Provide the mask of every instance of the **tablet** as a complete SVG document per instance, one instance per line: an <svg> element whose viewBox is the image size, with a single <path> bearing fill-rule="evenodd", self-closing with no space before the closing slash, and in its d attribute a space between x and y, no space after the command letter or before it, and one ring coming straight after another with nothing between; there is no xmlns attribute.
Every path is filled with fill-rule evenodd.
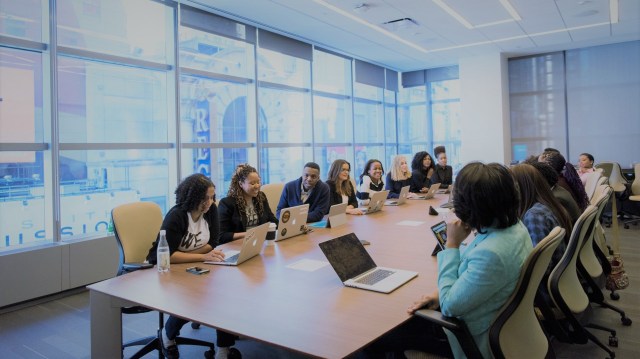
<svg viewBox="0 0 640 359"><path fill-rule="evenodd" d="M441 221L430 228L435 237L437 241L436 247L434 249L431 256L435 256L439 251L444 250L446 242L447 236L447 225L445 221Z"/></svg>

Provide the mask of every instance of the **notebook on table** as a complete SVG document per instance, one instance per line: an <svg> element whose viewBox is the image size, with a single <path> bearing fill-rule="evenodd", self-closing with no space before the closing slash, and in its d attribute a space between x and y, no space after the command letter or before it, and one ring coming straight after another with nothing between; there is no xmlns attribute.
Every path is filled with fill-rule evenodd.
<svg viewBox="0 0 640 359"><path fill-rule="evenodd" d="M401 190L397 199L394 199L386 200L385 205L392 206L398 206L403 204L406 202L409 191L410 186L403 186Z"/></svg>
<svg viewBox="0 0 640 359"><path fill-rule="evenodd" d="M262 249L264 241L265 241L269 226L269 222L252 228L247 231L240 250L231 250L225 251L225 260L220 262L210 261L204 261L205 264L225 265L230 266L236 266L258 255Z"/></svg>
<svg viewBox="0 0 640 359"><path fill-rule="evenodd" d="M309 209L309 204L304 204L297 206L282 209L280 213L280 217L276 235L275 241L279 241L293 237L307 232L305 228Z"/></svg>
<svg viewBox="0 0 640 359"><path fill-rule="evenodd" d="M339 203L331 206L328 214L323 220L316 222L307 224L308 226L318 228L334 228L346 224L346 211L348 204L346 203Z"/></svg>
<svg viewBox="0 0 640 359"><path fill-rule="evenodd" d="M418 275L418 272L381 267L377 266L363 245L354 233L350 233L319 244L321 249L342 282L346 286L375 291L385 293L389 293L406 283Z"/></svg>
<svg viewBox="0 0 640 359"><path fill-rule="evenodd" d="M358 208L365 214L369 214L381 211L384 206L389 192L388 189L380 192L375 192L372 194L370 194L370 199L367 205L364 207Z"/></svg>

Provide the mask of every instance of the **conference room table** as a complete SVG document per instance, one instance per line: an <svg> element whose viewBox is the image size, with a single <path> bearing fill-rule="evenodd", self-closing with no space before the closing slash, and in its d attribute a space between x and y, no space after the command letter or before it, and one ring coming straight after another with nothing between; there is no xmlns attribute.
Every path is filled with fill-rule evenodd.
<svg viewBox="0 0 640 359"><path fill-rule="evenodd" d="M91 353L93 358L113 358L121 356L122 330L120 307L135 304L180 317L245 337L312 356L327 358L340 358L349 356L410 318L405 310L422 295L432 293L437 287L437 268L436 257L430 256L437 242L429 229L446 215L428 215L429 206L436 208L447 200L448 195L438 194L431 200L409 200L401 206L385 206L382 211L361 216L347 215L347 224L336 228L316 228L313 232L265 245L261 254L238 266L226 266L197 264L211 269L209 274L195 275L184 270L194 264L172 264L169 273L159 273L155 269L141 270L90 285L91 317ZM378 266L417 271L418 276L389 294L381 293L344 286L318 246L322 242L352 232L371 243L365 247ZM221 246L239 250L240 240ZM318 269L310 268L317 264L327 264Z"/></svg>

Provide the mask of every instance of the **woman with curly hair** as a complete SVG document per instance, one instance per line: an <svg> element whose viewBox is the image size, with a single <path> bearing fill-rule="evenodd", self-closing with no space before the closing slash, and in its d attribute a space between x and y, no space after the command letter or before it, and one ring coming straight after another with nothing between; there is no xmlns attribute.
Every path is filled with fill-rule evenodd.
<svg viewBox="0 0 640 359"><path fill-rule="evenodd" d="M219 204L220 216L220 243L224 243L243 238L247 230L256 226L269 222L278 224L278 221L271 210L266 196L261 190L261 179L256 169L248 164L241 164L236 169L231 181L227 196L221 200Z"/></svg>
<svg viewBox="0 0 640 359"><path fill-rule="evenodd" d="M414 156L411 165L412 170L410 191L414 193L427 193L431 182L430 180L434 172L435 168L434 162L432 157L427 151L419 151Z"/></svg>
<svg viewBox="0 0 640 359"><path fill-rule="evenodd" d="M175 192L176 198L176 205L169 210L164 219L161 228L166 231L166 237L170 250L170 263L181 263L224 260L224 255L222 251L214 249L218 243L219 229L218 212L215 203L215 186L209 178L202 174L197 173L185 178L178 186ZM171 315L167 320L163 331L158 333L162 343L162 353L167 358L179 358L179 353L175 338L179 335L180 329L189 321ZM156 239L146 259L153 264L157 262L156 254L158 241ZM230 334L218 331L218 344L219 348L230 347L224 341L224 337L234 338ZM233 353L238 350L232 348L227 348Z"/></svg>
<svg viewBox="0 0 640 359"><path fill-rule="evenodd" d="M544 162L550 165L558 174L558 185L566 189L571 194L581 211L584 211L589 204L589 200L581 180L573 165L567 162L560 152L552 150L548 150L543 152L538 158L539 162Z"/></svg>

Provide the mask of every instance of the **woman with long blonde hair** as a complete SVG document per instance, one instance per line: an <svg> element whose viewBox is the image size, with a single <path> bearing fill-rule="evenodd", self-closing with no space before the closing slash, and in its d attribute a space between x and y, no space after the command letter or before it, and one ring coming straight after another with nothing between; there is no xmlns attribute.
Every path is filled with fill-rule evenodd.
<svg viewBox="0 0 640 359"><path fill-rule="evenodd" d="M389 191L388 198L398 198L401 190L403 187L411 185L411 179L412 173L409 167L406 157L402 155L396 155L393 160L390 172L387 174L386 179L385 189ZM412 197L412 194L407 195Z"/></svg>

